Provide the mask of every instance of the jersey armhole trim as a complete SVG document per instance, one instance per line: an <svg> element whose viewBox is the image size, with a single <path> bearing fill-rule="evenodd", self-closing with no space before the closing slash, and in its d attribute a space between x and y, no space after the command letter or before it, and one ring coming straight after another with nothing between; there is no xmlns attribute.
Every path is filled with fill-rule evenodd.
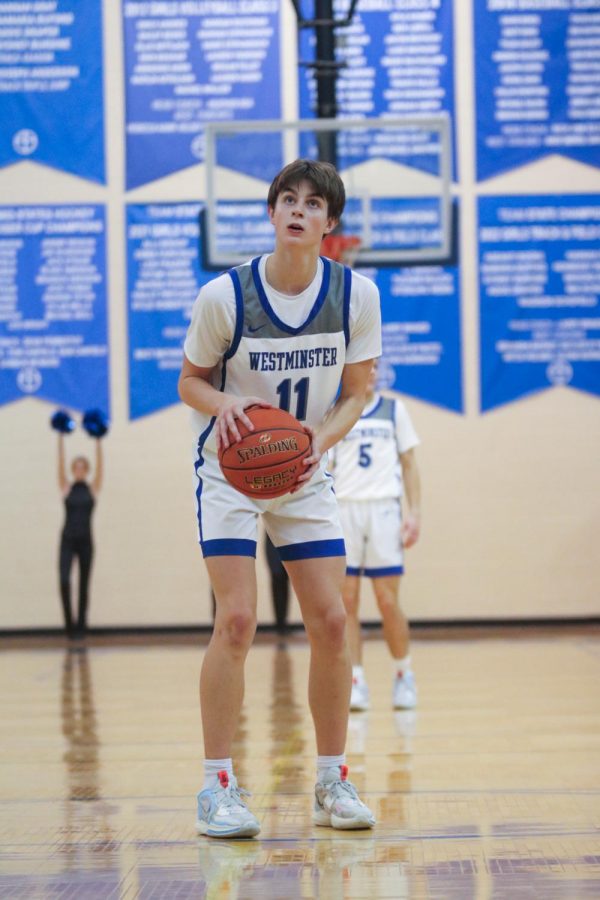
<svg viewBox="0 0 600 900"><path fill-rule="evenodd" d="M380 408L382 404L384 399L382 395L380 395L378 400L376 404L371 411L365 414L360 417L362 419L367 419L375 415L375 414Z"/></svg>
<svg viewBox="0 0 600 900"><path fill-rule="evenodd" d="M392 414L393 432L398 456L399 458L402 452L400 448L400 444L397 427L397 411L398 407L397 402L394 398L392 401Z"/></svg>
<svg viewBox="0 0 600 900"><path fill-rule="evenodd" d="M346 266L344 268L344 284L343 307L343 325L346 347L348 346L350 339L350 305L352 278L352 273L350 268Z"/></svg>
<svg viewBox="0 0 600 900"><path fill-rule="evenodd" d="M244 315L242 291L238 273L235 269L231 269L228 274L230 275L234 288L236 311L236 319L234 333L231 345L222 358L225 360L230 359L236 352L241 339L243 328L243 321Z"/></svg>

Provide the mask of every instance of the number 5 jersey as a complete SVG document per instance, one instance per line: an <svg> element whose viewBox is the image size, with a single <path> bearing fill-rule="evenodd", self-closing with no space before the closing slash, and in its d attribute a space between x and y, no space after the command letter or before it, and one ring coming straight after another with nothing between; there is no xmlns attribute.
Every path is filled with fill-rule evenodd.
<svg viewBox="0 0 600 900"><path fill-rule="evenodd" d="M419 440L405 406L401 400L375 394L352 429L330 452L330 468L333 473L336 499L358 501L398 498L402 497L402 478L399 455L418 445Z"/></svg>

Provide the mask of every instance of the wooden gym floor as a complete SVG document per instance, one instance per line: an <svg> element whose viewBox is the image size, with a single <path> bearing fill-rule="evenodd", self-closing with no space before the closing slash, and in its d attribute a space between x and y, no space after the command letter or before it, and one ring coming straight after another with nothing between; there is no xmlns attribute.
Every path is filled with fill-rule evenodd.
<svg viewBox="0 0 600 900"><path fill-rule="evenodd" d="M308 650L302 634L296 634L284 644L260 635L248 661L246 705L234 752L238 778L254 794L250 802L264 829L259 839L233 842L214 841L194 835L195 795L201 783L201 736L196 704L197 676L205 637L153 640L93 637L70 647L61 639L1 640L0 673L3 702L2 725L0 898L149 898L287 898L438 898L442 899L600 898L600 631L591 627L415 634L413 652L420 693L418 712L394 712L390 707L390 664L377 632L365 642L365 664L372 695L372 710L352 715L347 748L351 776L379 818L373 832L340 833L310 825L315 750L306 700Z"/></svg>

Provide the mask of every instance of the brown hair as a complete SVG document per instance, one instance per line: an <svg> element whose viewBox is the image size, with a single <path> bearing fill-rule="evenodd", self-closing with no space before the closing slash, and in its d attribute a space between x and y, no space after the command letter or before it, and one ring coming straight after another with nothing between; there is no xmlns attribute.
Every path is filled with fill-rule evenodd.
<svg viewBox="0 0 600 900"><path fill-rule="evenodd" d="M309 181L313 187L316 194L326 200L328 209L328 216L339 220L343 212L346 198L344 184L333 164L307 159L298 159L283 168L273 180L270 186L267 200L269 207L274 209L279 195L284 191L304 180Z"/></svg>

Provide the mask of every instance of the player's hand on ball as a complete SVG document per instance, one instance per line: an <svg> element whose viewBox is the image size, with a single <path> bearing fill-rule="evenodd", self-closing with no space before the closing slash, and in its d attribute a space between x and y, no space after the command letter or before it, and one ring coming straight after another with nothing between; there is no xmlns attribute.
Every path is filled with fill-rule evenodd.
<svg viewBox="0 0 600 900"><path fill-rule="evenodd" d="M246 408L255 405L266 408L271 408L271 404L257 397L252 396L246 397L237 397L233 395L223 395L223 401L215 419L215 434L217 449L226 448L242 439L235 419L240 419L250 431L254 431L254 425L245 412Z"/></svg>
<svg viewBox="0 0 600 900"><path fill-rule="evenodd" d="M306 482L310 480L319 467L320 461L324 453L318 448L318 440L312 428L305 425L305 431L310 435L311 441L311 454L303 460L303 464L307 470L303 474L298 477L297 484L290 491L291 494L295 493L301 489Z"/></svg>
<svg viewBox="0 0 600 900"><path fill-rule="evenodd" d="M403 546L408 549L418 541L420 533L420 520L415 514L409 513L403 523L401 530L401 534Z"/></svg>

